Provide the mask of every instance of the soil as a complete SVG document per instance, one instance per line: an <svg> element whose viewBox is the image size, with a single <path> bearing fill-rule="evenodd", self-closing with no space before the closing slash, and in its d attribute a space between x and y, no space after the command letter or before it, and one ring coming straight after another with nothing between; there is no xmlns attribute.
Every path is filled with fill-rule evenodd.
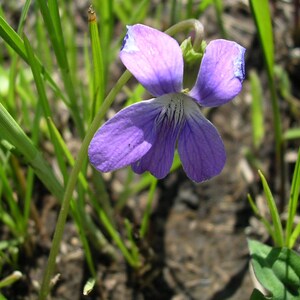
<svg viewBox="0 0 300 300"><path fill-rule="evenodd" d="M120 255L113 262L95 249L93 254L97 262L97 283L93 291L87 296L82 296L82 289L89 276L82 248L74 225L70 218L67 224L57 263L57 277L53 287L51 299L63 300L88 299L105 299L117 300L121 299L224 300L248 300L253 289L253 284L249 274L249 254L247 246L247 238L254 238L266 241L268 237L263 228L253 215L247 200L248 192L259 200L262 192L257 173L257 163L270 181L273 188L277 184L272 176L274 172L274 140L270 99L268 94L266 75L263 69L263 60L255 28L247 1L229 1L224 1L224 25L230 38L247 48L246 59L247 77L250 70L255 69L262 80L263 88L265 92L266 130L265 140L259 149L255 150L252 142L250 106L251 98L248 77L245 81L242 93L231 102L221 107L206 111L208 117L218 129L225 144L227 155L227 163L222 173L215 178L202 184L196 184L187 179L184 172L180 169L159 182L151 216L151 226L146 240L141 242L140 250L148 264L148 269L133 272ZM59 207L54 199L39 187L45 197L38 207L42 222L42 233L32 228L35 246L34 255L29 258L24 251L19 266L25 276L10 289L2 290L9 299L37 299L37 291L46 263L51 243L51 239ZM276 63L288 70L291 80L293 96L298 97L300 92L297 83L299 76L297 56L293 55L297 46L292 36L294 7L291 1L277 1L272 6L274 19L274 38L276 42ZM205 30L205 37L208 41L220 37L214 9L210 7L200 19L203 23ZM146 191L129 199L124 214L138 221L145 207ZM300 124L291 112L288 103L281 99L284 129ZM297 144L290 142L287 146L286 167L292 171ZM78 6L78 19L85 19L85 7ZM256 163L248 159L251 153L255 157ZM122 175L115 179L122 183ZM107 182L110 187L114 186L114 182ZM151 18L145 22L151 25ZM265 209L263 201L260 208Z"/></svg>

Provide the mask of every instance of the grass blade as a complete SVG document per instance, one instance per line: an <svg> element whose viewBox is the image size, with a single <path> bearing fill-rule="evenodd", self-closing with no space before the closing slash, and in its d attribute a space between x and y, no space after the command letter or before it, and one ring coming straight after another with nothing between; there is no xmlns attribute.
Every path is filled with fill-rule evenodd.
<svg viewBox="0 0 300 300"><path fill-rule="evenodd" d="M263 223L269 234L272 238L274 240L276 239L274 231L271 225L266 218L263 217L260 213L258 208L252 198L250 194L248 194L247 197L251 207L254 213L259 220Z"/></svg>
<svg viewBox="0 0 300 300"><path fill-rule="evenodd" d="M292 231L294 220L297 210L299 198L300 186L300 147L298 151L298 156L295 167L293 175L289 202L288 207L288 216L286 228L286 246L290 248L293 246L292 242L290 238Z"/></svg>
<svg viewBox="0 0 300 300"><path fill-rule="evenodd" d="M277 246L282 247L284 246L284 239L282 226L277 207L271 191L265 178L261 171L259 170L258 172L261 179L264 191L269 209L271 216L274 229L274 235L275 239L274 241Z"/></svg>
<svg viewBox="0 0 300 300"><path fill-rule="evenodd" d="M5 20L1 17L0 18L0 35L3 39L11 48L15 50L16 53L27 63L28 63L26 52L23 41L21 38ZM37 59L39 66L39 70L41 74L45 77L56 94L60 96L63 101L67 104L69 104L68 103L65 97L60 89L47 71L38 59Z"/></svg>
<svg viewBox="0 0 300 300"><path fill-rule="evenodd" d="M263 112L262 93L262 86L261 88L260 80L256 72L252 71L250 73L251 93L252 97L251 108L252 128L253 140L255 148L258 148L262 141L264 136L264 116Z"/></svg>
<svg viewBox="0 0 300 300"><path fill-rule="evenodd" d="M14 52L11 59L11 63L9 77L9 86L8 99L9 107L12 108L14 107L15 89L15 82L17 71L17 64L18 58L17 53ZM31 2L31 0L26 0L26 1L23 8L18 26L17 33L20 35L22 33L28 12Z"/></svg>
<svg viewBox="0 0 300 300"><path fill-rule="evenodd" d="M0 102L0 131L4 139L5 139L14 146L22 154L38 176L45 186L57 199L61 199L63 195L63 189L56 178L51 169L44 159L41 154L21 128L8 112Z"/></svg>
<svg viewBox="0 0 300 300"><path fill-rule="evenodd" d="M293 248L298 237L299 237L300 233L300 223L298 223L291 235L289 239L289 248Z"/></svg>
<svg viewBox="0 0 300 300"><path fill-rule="evenodd" d="M140 234L141 238L144 238L147 232L149 225L150 216L152 207L153 199L154 201L154 196L157 184L157 179L152 176L152 181L149 192L148 197L146 208L143 216L141 225Z"/></svg>
<svg viewBox="0 0 300 300"><path fill-rule="evenodd" d="M51 12L46 2L42 0L38 0L39 5L41 13L43 17L53 48L61 73L65 88L68 95L69 101L69 107L72 113L72 115L76 124L76 127L79 133L82 138L84 137L84 127L80 113L80 110L78 106L76 92L75 94L75 89L71 75L68 61L67 56L67 52L64 41L61 28L60 18L59 18L57 5L55 0L50 1Z"/></svg>
<svg viewBox="0 0 300 300"><path fill-rule="evenodd" d="M95 12L92 7L90 7L88 13L89 24L91 44L92 48L93 66L93 72L94 76L93 81L93 97L91 113L91 120L93 120L95 113L99 110L104 98L105 92L104 71L104 67L102 54L102 50L100 42L97 24L97 18Z"/></svg>
<svg viewBox="0 0 300 300"><path fill-rule="evenodd" d="M51 134L57 142L57 144L60 149L61 154L66 158L69 165L73 167L75 163L75 161L73 157L63 139L55 125L52 120L53 119L49 119L49 127ZM88 183L86 179L81 172L80 172L78 176L78 179L84 190L87 190L88 188Z"/></svg>
<svg viewBox="0 0 300 300"><path fill-rule="evenodd" d="M273 35L271 18L269 4L269 0L250 0L251 7L255 20L260 40L264 54L269 75L272 77L274 76L274 48Z"/></svg>
<svg viewBox="0 0 300 300"><path fill-rule="evenodd" d="M285 199L285 170L283 165L284 163L284 153L283 155L284 148L282 134L282 129L280 113L279 108L279 103L276 90L275 84L274 73L274 46L272 26L269 2L268 0L250 0L250 4L253 14L259 36L262 47L264 58L266 64L266 68L268 76L268 81L271 98L273 117L273 121L275 137L276 157L276 164L277 172L280 177L280 209L283 210L285 205L284 201Z"/></svg>
<svg viewBox="0 0 300 300"><path fill-rule="evenodd" d="M42 77L41 77L38 69L38 65L36 61L35 56L28 40L26 36L24 36L24 43L28 59L28 62L31 68L36 86L41 104L47 124L48 129L54 146L56 156L60 170L64 178L64 183L66 183L68 177L67 172L66 164L65 163L63 154L58 144L56 137L52 132L49 120L52 118L52 114L48 100L46 94L44 83Z"/></svg>

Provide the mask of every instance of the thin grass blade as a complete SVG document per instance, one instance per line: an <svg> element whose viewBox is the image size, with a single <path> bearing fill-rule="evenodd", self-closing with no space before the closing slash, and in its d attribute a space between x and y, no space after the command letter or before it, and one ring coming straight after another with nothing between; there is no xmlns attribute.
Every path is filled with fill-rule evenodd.
<svg viewBox="0 0 300 300"><path fill-rule="evenodd" d="M290 238L292 231L297 210L298 206L300 187L300 149L299 147L298 154L298 155L293 175L292 183L291 186L290 197L288 205L288 216L286 228L286 246L290 248L293 246L292 241Z"/></svg>
<svg viewBox="0 0 300 300"><path fill-rule="evenodd" d="M251 70L250 74L251 92L252 97L251 108L252 128L252 132L254 145L257 149L258 148L262 141L264 137L264 122L263 103L262 86L261 88L260 80L256 72Z"/></svg>
<svg viewBox="0 0 300 300"><path fill-rule="evenodd" d="M276 239L274 230L273 230L272 226L268 220L260 214L259 210L255 203L250 194L248 194L247 197L250 205L253 211L256 216L264 225L269 234L272 238L274 240Z"/></svg>
<svg viewBox="0 0 300 300"><path fill-rule="evenodd" d="M24 43L27 55L29 65L30 65L33 75L36 86L41 104L47 124L48 129L50 133L51 140L54 146L56 156L59 167L62 174L64 178L65 185L68 178L66 164L64 160L64 156L55 135L52 131L52 128L49 121L52 117L52 113L50 107L47 97L43 80L39 72L38 68L38 64L35 58L35 56L28 40L26 36L24 36Z"/></svg>
<svg viewBox="0 0 300 300"><path fill-rule="evenodd" d="M1 17L0 18L0 35L3 39L11 48L15 50L16 53L27 63L28 63L26 52L23 41L21 38L5 20ZM67 104L68 103L65 97L62 92L58 86L52 78L49 73L44 67L38 59L37 59L39 66L40 73L45 77L56 94L60 96L63 101Z"/></svg>
<svg viewBox="0 0 300 300"><path fill-rule="evenodd" d="M276 204L268 184L264 176L260 170L258 172L261 179L265 195L269 209L271 216L274 229L274 235L275 239L274 241L277 246L282 247L284 246L284 240L282 224L280 218Z"/></svg>
<svg viewBox="0 0 300 300"><path fill-rule="evenodd" d="M27 161L31 166L37 175L44 184L47 189L56 197L61 200L63 195L63 191L62 187L59 183L48 164L44 159L41 154L21 128L8 112L0 102L0 131L4 139L5 139L14 146L24 156Z"/></svg>
<svg viewBox="0 0 300 300"><path fill-rule="evenodd" d="M271 18L269 4L269 0L250 0L250 5L253 13L261 43L265 58L268 72L272 78L274 74L274 47L273 34Z"/></svg>
<svg viewBox="0 0 300 300"><path fill-rule="evenodd" d="M152 176L152 180L149 191L148 198L145 211L143 215L141 226L140 233L141 238L144 238L147 232L149 225L150 216L152 207L153 199L154 201L154 196L157 184L157 179Z"/></svg>
<svg viewBox="0 0 300 300"><path fill-rule="evenodd" d="M52 10L50 11L46 1L38 0L39 5L41 13L43 17L45 25L47 29L56 58L59 66L66 91L68 95L69 101L69 106L76 125L77 130L82 138L84 137L84 127L80 113L80 110L77 101L78 97L76 95L75 89L70 71L67 55L67 49L66 49L62 33L60 20L56 8L55 0L52 0ZM51 13L54 15L52 17Z"/></svg>
<svg viewBox="0 0 300 300"><path fill-rule="evenodd" d="M269 86L271 96L275 133L276 150L277 160L277 167L281 177L281 201L284 202L284 178L285 174L283 166L283 159L282 128L278 100L275 86L274 73L274 45L273 34L269 2L268 0L250 0L250 4L253 14L259 36L262 47L263 52L268 76Z"/></svg>
<svg viewBox="0 0 300 300"><path fill-rule="evenodd" d="M93 75L94 73L93 82L93 97L91 113L91 121L94 117L96 112L99 110L104 98L105 93L104 70L104 66L103 62L102 51L97 24L97 18L95 12L91 6L88 11L88 15L90 34L91 44L92 48L93 66Z"/></svg>

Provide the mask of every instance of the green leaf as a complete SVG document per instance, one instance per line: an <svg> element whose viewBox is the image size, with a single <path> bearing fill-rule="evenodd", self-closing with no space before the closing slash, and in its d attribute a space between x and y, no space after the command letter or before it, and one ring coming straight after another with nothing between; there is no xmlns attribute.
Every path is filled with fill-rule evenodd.
<svg viewBox="0 0 300 300"><path fill-rule="evenodd" d="M255 289L254 289L251 295L250 300L264 300L269 299L271 298L266 298L259 290Z"/></svg>
<svg viewBox="0 0 300 300"><path fill-rule="evenodd" d="M257 241L252 240L248 240L248 244L250 251L252 264L256 278L264 288L272 294L272 300L300 300L300 256L293 251L287 248L273 248Z"/></svg>

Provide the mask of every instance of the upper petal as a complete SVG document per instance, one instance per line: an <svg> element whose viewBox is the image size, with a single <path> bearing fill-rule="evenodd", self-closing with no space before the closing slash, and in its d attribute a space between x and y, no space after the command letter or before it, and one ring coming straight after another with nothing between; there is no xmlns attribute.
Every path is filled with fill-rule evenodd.
<svg viewBox="0 0 300 300"><path fill-rule="evenodd" d="M179 132L184 123L184 101L187 96L182 94L169 94L158 98L156 100L164 105L163 108L155 121L156 138L150 150L139 160L132 164L132 167L135 172L140 174L146 171L151 172L156 177L160 179L165 177L169 172L173 161L176 143Z"/></svg>
<svg viewBox="0 0 300 300"><path fill-rule="evenodd" d="M115 170L131 164L141 158L151 147L155 139L156 134L154 128L154 121L161 110L161 105L153 100L148 100L137 103L125 108L119 112L111 119L105 123L97 132L93 138L89 146L88 153L91 164L98 170L102 172L107 172Z"/></svg>
<svg viewBox="0 0 300 300"><path fill-rule="evenodd" d="M244 63L244 58L245 48L234 42L220 39L210 42L206 48L206 51L203 57L197 79L195 85L189 94L202 105L207 107L218 106L227 102L234 98L242 89L242 82L245 76Z"/></svg>
<svg viewBox="0 0 300 300"><path fill-rule="evenodd" d="M185 123L180 133L178 140L178 151L184 170L189 178L196 182L201 182L207 180L220 173L224 166L226 159L225 148L217 130L201 113L199 107L195 104L194 110L191 108L187 113Z"/></svg>
<svg viewBox="0 0 300 300"><path fill-rule="evenodd" d="M122 48L120 52L120 57L123 63L126 67L147 90L154 96L160 96L164 94L178 92L182 90L183 70L183 59L181 50L176 40L162 32L147 26L139 24L131 26L128 26L128 31L124 39Z"/></svg>

